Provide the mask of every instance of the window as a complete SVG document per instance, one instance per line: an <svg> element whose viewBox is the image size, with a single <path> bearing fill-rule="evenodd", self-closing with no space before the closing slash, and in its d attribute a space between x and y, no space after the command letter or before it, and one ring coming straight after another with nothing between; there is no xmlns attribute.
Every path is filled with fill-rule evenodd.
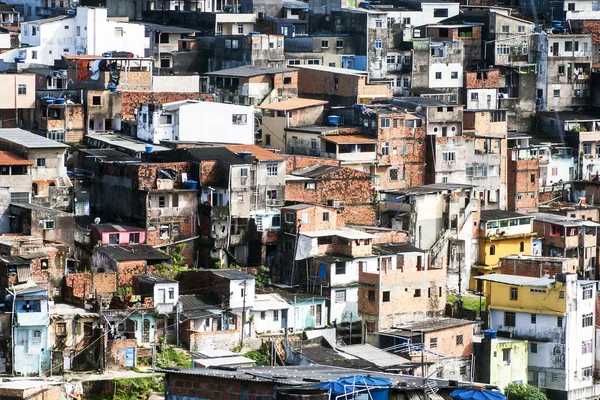
<svg viewBox="0 0 600 400"><path fill-rule="evenodd" d="M593 294L593 286L589 285L591 286L587 286L583 287L583 294L582 292L583 298L584 300L589 299L591 299Z"/></svg>
<svg viewBox="0 0 600 400"><path fill-rule="evenodd" d="M413 298L414 297L421 297L421 289L415 289L414 294Z"/></svg>
<svg viewBox="0 0 600 400"><path fill-rule="evenodd" d="M563 317L557 317L557 327L563 327Z"/></svg>
<svg viewBox="0 0 600 400"><path fill-rule="evenodd" d="M586 341L582 341L582 354L586 354L594 352L593 351L592 340L584 340Z"/></svg>
<svg viewBox="0 0 600 400"><path fill-rule="evenodd" d="M265 311L261 311L260 314L260 318L261 320L265 320L266 318L266 313Z"/></svg>
<svg viewBox="0 0 600 400"><path fill-rule="evenodd" d="M381 49L382 47L382 41L380 40L376 40L375 42L375 46L377 49Z"/></svg>
<svg viewBox="0 0 600 400"><path fill-rule="evenodd" d="M382 295L382 301L385 302L389 302L390 300L390 292L388 291L384 291Z"/></svg>
<svg viewBox="0 0 600 400"><path fill-rule="evenodd" d="M279 311L277 310L273 310L273 321L278 321L279 319Z"/></svg>
<svg viewBox="0 0 600 400"><path fill-rule="evenodd" d="M503 359L504 362L510 362L511 353L511 349L502 349Z"/></svg>
<svg viewBox="0 0 600 400"><path fill-rule="evenodd" d="M292 241L288 240L285 240L287 241L284 241L284 251L289 252L291 252L293 249L293 245Z"/></svg>
<svg viewBox="0 0 600 400"><path fill-rule="evenodd" d="M296 60L288 60L287 63L289 65L300 65L300 60L298 59L294 59Z"/></svg>
<svg viewBox="0 0 600 400"><path fill-rule="evenodd" d="M452 71L451 74L451 79L458 79L458 72L454 71Z"/></svg>
<svg viewBox="0 0 600 400"><path fill-rule="evenodd" d="M538 345L539 344L530 342L530 352L533 353L537 353L538 349Z"/></svg>
<svg viewBox="0 0 600 400"><path fill-rule="evenodd" d="M270 163L268 164L267 165L267 176L277 176L278 174L278 165L275 163Z"/></svg>
<svg viewBox="0 0 600 400"><path fill-rule="evenodd" d="M285 78L284 76L283 83L284 85L288 85L292 84L292 77L290 77L286 76Z"/></svg>
<svg viewBox="0 0 600 400"><path fill-rule="evenodd" d="M553 97L558 98L560 97L560 89L557 89L553 90Z"/></svg>
<svg viewBox="0 0 600 400"><path fill-rule="evenodd" d="M266 191L266 195L268 200L277 200L277 190L275 189L270 189Z"/></svg>
<svg viewBox="0 0 600 400"><path fill-rule="evenodd" d="M386 142L382 144L382 149L381 147L382 152L382 156L386 156L389 155L389 142Z"/></svg>
<svg viewBox="0 0 600 400"><path fill-rule="evenodd" d="M403 20L403 24L406 25L411 25L411 18L409 17L404 17Z"/></svg>
<svg viewBox="0 0 600 400"><path fill-rule="evenodd" d="M132 244L139 244L140 242L140 233L138 232L136 233L130 233L129 236L129 243Z"/></svg>
<svg viewBox="0 0 600 400"><path fill-rule="evenodd" d="M568 11L575 11L575 8L576 4L574 3L568 3Z"/></svg>
<svg viewBox="0 0 600 400"><path fill-rule="evenodd" d="M394 181L398 180L398 169L390 169L389 172L389 179Z"/></svg>
<svg viewBox="0 0 600 400"><path fill-rule="evenodd" d="M117 233L115 234L109 234L109 245L118 245L119 243L119 234Z"/></svg>
<svg viewBox="0 0 600 400"><path fill-rule="evenodd" d="M31 58L33 59L37 59L37 51L33 50L31 53Z"/></svg>
<svg viewBox="0 0 600 400"><path fill-rule="evenodd" d="M346 274L346 266L345 262L337 262L336 264L335 262L335 267L336 275L342 275Z"/></svg>
<svg viewBox="0 0 600 400"><path fill-rule="evenodd" d="M464 340L463 335L457 335L456 338L456 345L458 346L462 346L464 344Z"/></svg>
<svg viewBox="0 0 600 400"><path fill-rule="evenodd" d="M38 158L37 157L36 162L37 167L45 167L46 165L46 159L44 158Z"/></svg>
<svg viewBox="0 0 600 400"><path fill-rule="evenodd" d="M524 242L520 242L519 249L520 252L524 252L525 249Z"/></svg>
<svg viewBox="0 0 600 400"><path fill-rule="evenodd" d="M168 296L170 297L167 297L171 300L173 300L175 296L175 293L174 288L169 288L168 292Z"/></svg>
<svg viewBox="0 0 600 400"><path fill-rule="evenodd" d="M591 313L587 314L584 314L582 317L582 327L588 327L593 325L593 314Z"/></svg>
<svg viewBox="0 0 600 400"><path fill-rule="evenodd" d="M249 173L249 172L248 168L241 168L240 171L240 176L243 178L248 177Z"/></svg>
<svg viewBox="0 0 600 400"><path fill-rule="evenodd" d="M35 344L41 344L41 331L39 330L34 330L33 332L33 336L32 343Z"/></svg>
<svg viewBox="0 0 600 400"><path fill-rule="evenodd" d="M489 249L489 251L491 256L495 255L495 245L491 245Z"/></svg>
<svg viewBox="0 0 600 400"><path fill-rule="evenodd" d="M329 46L328 40L322 40L321 43L321 47L324 48L328 48Z"/></svg>
<svg viewBox="0 0 600 400"><path fill-rule="evenodd" d="M435 72L435 79L440 80L442 79L442 72Z"/></svg>
<svg viewBox="0 0 600 400"><path fill-rule="evenodd" d="M281 225L281 217L279 216L274 216L272 217L271 226L273 228L282 226ZM242 197L243 199L243 196Z"/></svg>
<svg viewBox="0 0 600 400"><path fill-rule="evenodd" d="M336 290L335 293L335 303L345 303L346 301L346 290Z"/></svg>
<svg viewBox="0 0 600 400"><path fill-rule="evenodd" d="M536 324L537 320L537 315L535 314L531 314L530 320L531 322L531 324Z"/></svg>
<svg viewBox="0 0 600 400"><path fill-rule="evenodd" d="M290 224L295 222L295 214L293 213L285 213L285 223Z"/></svg>
<svg viewBox="0 0 600 400"><path fill-rule="evenodd" d="M513 312L505 312L504 315L504 325L507 327L515 327L516 319L516 314Z"/></svg>
<svg viewBox="0 0 600 400"><path fill-rule="evenodd" d="M499 55L509 55L510 53L510 45L506 44L497 44L496 49L496 54Z"/></svg>
<svg viewBox="0 0 600 400"><path fill-rule="evenodd" d="M510 289L510 300L518 300L518 288L512 287Z"/></svg>
<svg viewBox="0 0 600 400"><path fill-rule="evenodd" d="M18 84L18 94L21 95L26 95L26 84Z"/></svg>
<svg viewBox="0 0 600 400"><path fill-rule="evenodd" d="M569 52L573 51L573 42L571 41L567 41L564 43L565 51Z"/></svg>
<svg viewBox="0 0 600 400"><path fill-rule="evenodd" d="M66 328L66 323L64 322L57 322L55 332L57 336L66 336L67 333Z"/></svg>
<svg viewBox="0 0 600 400"><path fill-rule="evenodd" d="M343 42L344 44L343 40L337 40L336 43L336 48L343 48Z"/></svg>
<svg viewBox="0 0 600 400"><path fill-rule="evenodd" d="M565 73L565 65L559 65L558 68L558 74L560 75L564 75Z"/></svg>
<svg viewBox="0 0 600 400"><path fill-rule="evenodd" d="M471 100L478 100L478 93L471 93Z"/></svg>
<svg viewBox="0 0 600 400"><path fill-rule="evenodd" d="M502 33L510 33L510 26L508 25L502 25L501 29Z"/></svg>
<svg viewBox="0 0 600 400"><path fill-rule="evenodd" d="M559 298L562 298L560 299L564 298L564 291L560 291L559 294Z"/></svg>
<svg viewBox="0 0 600 400"><path fill-rule="evenodd" d="M525 26L523 25L519 25L518 28L518 33L525 33Z"/></svg>
<svg viewBox="0 0 600 400"><path fill-rule="evenodd" d="M592 378L593 374L593 367L591 366L587 367L582 368L582 377L585 379Z"/></svg>
<svg viewBox="0 0 600 400"><path fill-rule="evenodd" d="M456 160L455 157L455 152L442 152L442 160L446 162L453 162Z"/></svg>
<svg viewBox="0 0 600 400"><path fill-rule="evenodd" d="M67 26L66 24L64 27L65 30L68 30L69 28L68 24Z"/></svg>
<svg viewBox="0 0 600 400"><path fill-rule="evenodd" d="M323 212L322 217L324 222L329 221L329 212Z"/></svg>
<svg viewBox="0 0 600 400"><path fill-rule="evenodd" d="M379 19L378 18L375 22L376 28L382 28L383 26L383 20Z"/></svg>
<svg viewBox="0 0 600 400"><path fill-rule="evenodd" d="M584 155L585 154L592 154L592 150L591 143L584 143L583 148Z"/></svg>
<svg viewBox="0 0 600 400"><path fill-rule="evenodd" d="M246 125L247 123L247 115L245 114L233 114L232 117L232 124L237 125Z"/></svg>
<svg viewBox="0 0 600 400"><path fill-rule="evenodd" d="M114 31L115 36L117 36L122 37L124 32L122 27L116 27L115 26ZM78 26L77 28L79 28Z"/></svg>
<svg viewBox="0 0 600 400"><path fill-rule="evenodd" d="M446 9L434 9L434 18L447 18L448 16L448 9L444 8Z"/></svg>
<svg viewBox="0 0 600 400"><path fill-rule="evenodd" d="M307 64L310 65L320 65L320 60L316 59L309 59L308 61L307 59Z"/></svg>
<svg viewBox="0 0 600 400"><path fill-rule="evenodd" d="M164 196L159 196L158 203L159 204L159 208L164 208L166 203L166 197Z"/></svg>
<svg viewBox="0 0 600 400"><path fill-rule="evenodd" d="M375 301L375 291L373 290L368 290L368 300L371 301Z"/></svg>
<svg viewBox="0 0 600 400"><path fill-rule="evenodd" d="M101 96L93 96L92 99L92 105L101 105Z"/></svg>
<svg viewBox="0 0 600 400"><path fill-rule="evenodd" d="M244 34L244 25L242 24L238 24L237 26L237 30L238 34Z"/></svg>
<svg viewBox="0 0 600 400"><path fill-rule="evenodd" d="M383 128L389 128L390 126L390 118L381 118L380 123L380 127Z"/></svg>
<svg viewBox="0 0 600 400"><path fill-rule="evenodd" d="M437 348L438 343L437 338L430 338L430 348L432 349Z"/></svg>

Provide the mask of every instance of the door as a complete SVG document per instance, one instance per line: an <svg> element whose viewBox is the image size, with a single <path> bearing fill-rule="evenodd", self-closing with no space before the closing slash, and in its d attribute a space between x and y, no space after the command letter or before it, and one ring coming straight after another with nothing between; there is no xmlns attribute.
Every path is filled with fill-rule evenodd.
<svg viewBox="0 0 600 400"><path fill-rule="evenodd" d="M161 304L165 304L166 302L166 290L164 289L159 289L158 292L158 303Z"/></svg>
<svg viewBox="0 0 600 400"><path fill-rule="evenodd" d="M317 305L316 306L316 322L315 322L317 327L321 325L322 311L322 306L323 305L319 304Z"/></svg>
<svg viewBox="0 0 600 400"><path fill-rule="evenodd" d="M552 49L553 56L558 56L559 50L559 44L558 42L554 42L553 45L553 51Z"/></svg>
<svg viewBox="0 0 600 400"><path fill-rule="evenodd" d="M142 342L145 343L149 343L150 341L150 320L148 319L144 319L143 323Z"/></svg>
<svg viewBox="0 0 600 400"><path fill-rule="evenodd" d="M285 309L281 311L281 327L282 329L286 329L287 327L287 321L288 311L289 310Z"/></svg>

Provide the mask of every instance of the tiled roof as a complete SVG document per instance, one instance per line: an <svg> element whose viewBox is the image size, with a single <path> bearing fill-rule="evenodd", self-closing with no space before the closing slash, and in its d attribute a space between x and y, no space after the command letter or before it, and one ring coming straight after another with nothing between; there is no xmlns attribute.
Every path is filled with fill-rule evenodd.
<svg viewBox="0 0 600 400"><path fill-rule="evenodd" d="M256 158L259 161L282 161L286 159L282 156L274 153L268 150L258 146L254 145L227 145L226 148L234 153L245 152L252 153L252 157Z"/></svg>
<svg viewBox="0 0 600 400"><path fill-rule="evenodd" d="M270 110L283 111L299 109L308 107L324 105L328 103L327 101L303 98L294 98L262 106L258 106L255 108Z"/></svg>
<svg viewBox="0 0 600 400"><path fill-rule="evenodd" d="M325 140L334 143L343 144L347 143L351 144L354 143L358 144L365 143L377 143L377 140L368 137L364 135L327 135L322 137Z"/></svg>
<svg viewBox="0 0 600 400"><path fill-rule="evenodd" d="M12 153L5 151L0 151L0 165L3 166L26 165L32 165L32 163L31 162Z"/></svg>

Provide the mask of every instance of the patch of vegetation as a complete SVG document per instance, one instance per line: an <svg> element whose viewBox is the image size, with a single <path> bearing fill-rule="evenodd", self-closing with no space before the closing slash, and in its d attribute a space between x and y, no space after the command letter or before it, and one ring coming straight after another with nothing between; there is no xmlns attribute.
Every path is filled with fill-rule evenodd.
<svg viewBox="0 0 600 400"><path fill-rule="evenodd" d="M243 355L255 361L255 363L259 366L261 366L266 365L266 366L270 365L270 357L268 352L264 350L251 350Z"/></svg>
<svg viewBox="0 0 600 400"><path fill-rule="evenodd" d="M157 347L156 358L156 367L161 368L165 367L184 368L192 368L192 359L190 354L182 350L173 348L174 347L163 345L165 346Z"/></svg>
<svg viewBox="0 0 600 400"><path fill-rule="evenodd" d="M271 285L270 271L269 267L262 265L259 268L259 273L257 277L255 282L256 286L261 287L266 287Z"/></svg>
<svg viewBox="0 0 600 400"><path fill-rule="evenodd" d="M463 296L462 298L463 310L480 311L480 302L479 298L467 297ZM458 297L454 294L448 294L446 298L448 303L454 305L458 301ZM486 309L486 299L482 295L481 302L481 309L482 311Z"/></svg>
<svg viewBox="0 0 600 400"><path fill-rule="evenodd" d="M157 378L153 377L149 377L147 378L117 379L112 380L116 387L116 393L114 397L115 400L137 400L141 398L148 398L153 393L164 393L164 383L162 377Z"/></svg>
<svg viewBox="0 0 600 400"><path fill-rule="evenodd" d="M532 385L515 383L511 383L505 387L504 390L507 400L547 400L546 395L538 388Z"/></svg>
<svg viewBox="0 0 600 400"><path fill-rule="evenodd" d="M184 247L184 244L178 244L173 246L173 251L171 256L173 263L171 264L163 263L156 265L156 275L162 276L170 279L174 279L182 272L188 270L186 266L182 264L183 258L182 252Z"/></svg>

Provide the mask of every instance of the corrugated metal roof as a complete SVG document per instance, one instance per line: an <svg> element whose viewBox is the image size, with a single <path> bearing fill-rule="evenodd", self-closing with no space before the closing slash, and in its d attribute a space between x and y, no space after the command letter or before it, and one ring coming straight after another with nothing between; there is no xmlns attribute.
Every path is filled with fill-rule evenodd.
<svg viewBox="0 0 600 400"><path fill-rule="evenodd" d="M24 130L19 128L0 128L0 139L2 140L9 141L27 148L69 148L69 146L30 132Z"/></svg>
<svg viewBox="0 0 600 400"><path fill-rule="evenodd" d="M281 111L285 111L299 109L309 107L325 105L329 102L320 100L304 98L293 98L286 100L261 106L257 106L256 108L261 109Z"/></svg>

